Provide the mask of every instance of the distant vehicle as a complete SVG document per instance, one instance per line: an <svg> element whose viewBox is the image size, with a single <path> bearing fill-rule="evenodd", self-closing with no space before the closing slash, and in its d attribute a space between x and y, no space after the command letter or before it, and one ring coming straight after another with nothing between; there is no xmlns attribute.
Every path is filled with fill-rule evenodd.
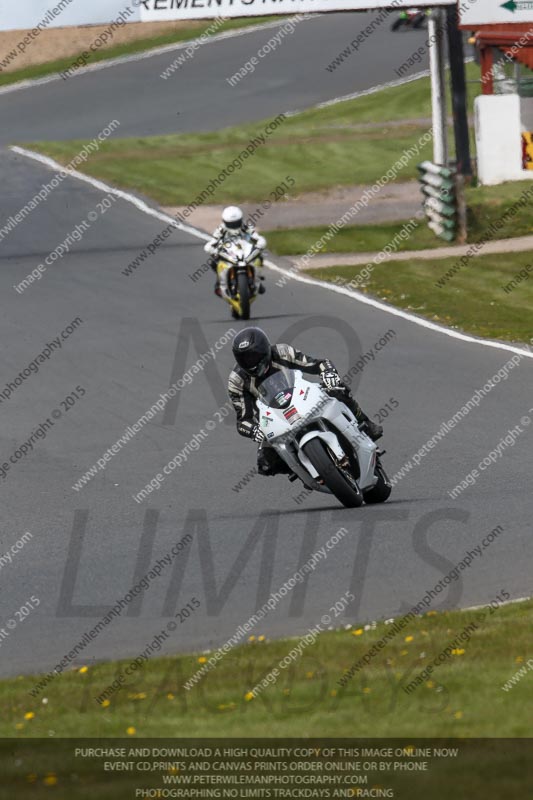
<svg viewBox="0 0 533 800"><path fill-rule="evenodd" d="M421 10L417 8L408 8L400 12L398 18L393 23L391 27L391 31L397 31L402 28L407 29L419 29L424 27L426 21L427 13L425 10Z"/></svg>
<svg viewBox="0 0 533 800"><path fill-rule="evenodd" d="M257 275L262 250L266 245L266 240L262 237L258 237L257 243L252 243L246 237L236 236L230 238L221 245L218 259L217 268L220 284L220 296L230 305L233 318L245 320L250 319L250 306L255 301L257 294L263 293L264 289L260 282L264 277Z"/></svg>

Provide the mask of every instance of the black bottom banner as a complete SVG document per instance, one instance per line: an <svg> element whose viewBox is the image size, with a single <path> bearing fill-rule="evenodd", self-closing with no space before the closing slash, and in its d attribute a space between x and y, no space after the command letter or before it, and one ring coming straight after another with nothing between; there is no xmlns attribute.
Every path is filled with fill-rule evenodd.
<svg viewBox="0 0 533 800"><path fill-rule="evenodd" d="M322 800L337 798L396 798L400 800L464 800L529 800L533 795L533 739L432 739L411 740L395 739L128 739L49 739L1 740L0 745L0 800L55 798L59 800L125 800L175 798L316 798Z"/></svg>

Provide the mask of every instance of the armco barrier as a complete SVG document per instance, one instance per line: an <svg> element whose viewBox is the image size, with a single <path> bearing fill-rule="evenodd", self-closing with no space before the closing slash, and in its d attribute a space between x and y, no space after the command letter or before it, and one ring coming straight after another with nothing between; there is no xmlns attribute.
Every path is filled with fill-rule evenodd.
<svg viewBox="0 0 533 800"><path fill-rule="evenodd" d="M419 179L424 197L423 206L428 222L428 226L438 236L447 241L454 241L456 237L457 223L457 213L458 207L456 193L456 174L454 170L436 165L429 161L425 161L417 166L420 173Z"/></svg>

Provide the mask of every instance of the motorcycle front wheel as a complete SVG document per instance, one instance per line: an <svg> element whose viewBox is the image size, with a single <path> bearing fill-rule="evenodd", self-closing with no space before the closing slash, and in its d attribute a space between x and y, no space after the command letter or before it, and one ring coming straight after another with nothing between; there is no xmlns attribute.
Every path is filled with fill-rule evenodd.
<svg viewBox="0 0 533 800"><path fill-rule="evenodd" d="M248 277L246 273L240 272L237 277L237 285L240 302L241 315L241 319L245 320L249 320L250 316L250 292L249 288Z"/></svg>
<svg viewBox="0 0 533 800"><path fill-rule="evenodd" d="M348 480L341 468L335 464L324 443L319 439L313 439L303 446L303 450L327 487L340 502L346 507L361 507L363 500L363 495L354 478Z"/></svg>

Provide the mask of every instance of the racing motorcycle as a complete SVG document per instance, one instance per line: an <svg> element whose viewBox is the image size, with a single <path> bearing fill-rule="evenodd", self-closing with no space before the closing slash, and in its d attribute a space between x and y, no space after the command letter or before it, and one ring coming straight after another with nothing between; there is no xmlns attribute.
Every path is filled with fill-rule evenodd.
<svg viewBox="0 0 533 800"><path fill-rule="evenodd" d="M259 396L257 400L260 427L266 438L266 443L272 446L293 472L292 481L299 477L308 489L333 494L345 507L360 507L364 501L369 504L386 502L393 489L381 462L382 450L361 430L353 413L343 402L327 394L321 385L305 379L301 371L282 368L263 381L258 388Z"/></svg>
<svg viewBox="0 0 533 800"><path fill-rule="evenodd" d="M409 8L400 12L398 17L391 26L391 31L396 31L403 27L406 28L419 29L423 27L426 20L426 11L415 8Z"/></svg>
<svg viewBox="0 0 533 800"><path fill-rule="evenodd" d="M226 302L230 305L234 319L248 320L250 316L250 307L258 295L264 292L261 282L264 278L258 275L258 271L261 266L261 254L266 245L266 240L262 237L258 237L257 242L253 243L245 237L231 237L221 244L218 255L217 271L220 285L221 295Z"/></svg>

